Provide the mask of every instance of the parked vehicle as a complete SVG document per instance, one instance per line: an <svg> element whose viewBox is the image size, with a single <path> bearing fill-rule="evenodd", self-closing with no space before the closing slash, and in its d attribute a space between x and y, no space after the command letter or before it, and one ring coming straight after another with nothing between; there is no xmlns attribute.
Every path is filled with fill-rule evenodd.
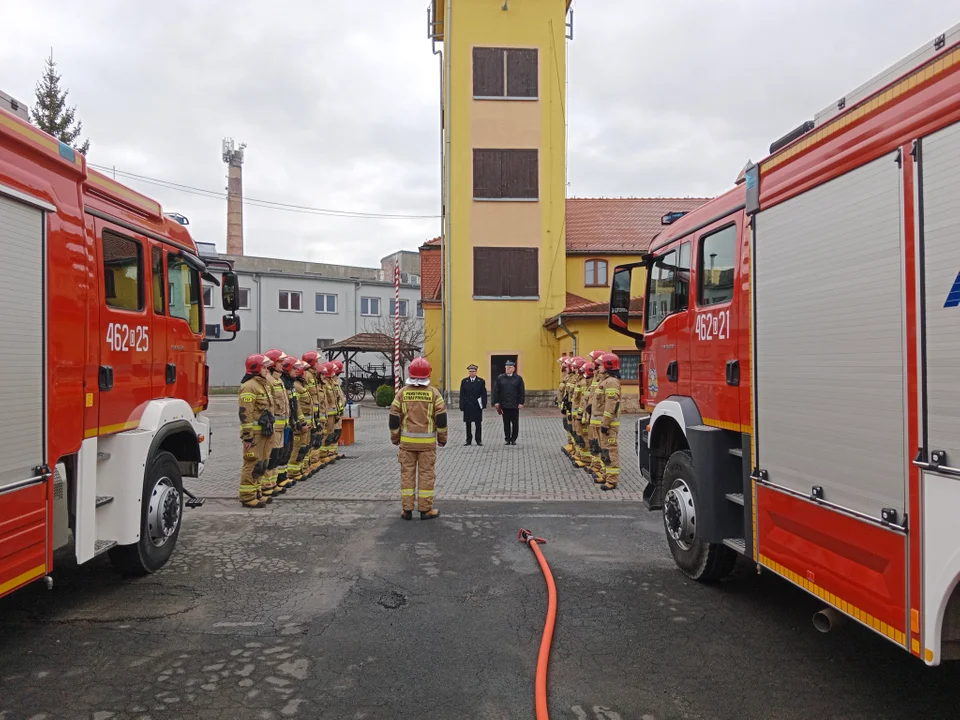
<svg viewBox="0 0 960 720"><path fill-rule="evenodd" d="M617 267L612 285L610 327L635 338L643 356L642 401L649 413L637 423L637 450L648 508L662 511L667 538L676 563L689 577L705 581L725 577L741 554L823 600L827 610L816 619L823 630L838 613L849 615L932 666L960 655L960 524L960 311L960 32L959 25L829 107L771 146L769 158L746 167L736 188L682 217L671 216L642 263L647 271L643 327L631 327L632 266Z"/></svg>

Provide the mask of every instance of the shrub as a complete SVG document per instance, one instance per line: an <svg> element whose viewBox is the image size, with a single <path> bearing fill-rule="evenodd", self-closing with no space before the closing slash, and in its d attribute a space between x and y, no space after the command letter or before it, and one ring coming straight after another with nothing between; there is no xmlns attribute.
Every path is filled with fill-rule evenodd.
<svg viewBox="0 0 960 720"><path fill-rule="evenodd" d="M387 407L391 405L395 396L395 392L393 387L386 385L382 385L377 388L375 398L377 406L382 407Z"/></svg>

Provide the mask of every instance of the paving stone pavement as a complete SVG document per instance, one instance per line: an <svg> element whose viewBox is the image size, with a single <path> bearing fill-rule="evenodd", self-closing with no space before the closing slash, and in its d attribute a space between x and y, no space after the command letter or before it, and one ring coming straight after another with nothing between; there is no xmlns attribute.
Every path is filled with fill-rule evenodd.
<svg viewBox="0 0 960 720"><path fill-rule="evenodd" d="M623 416L620 435L621 457L621 481L616 491L603 492L584 471L573 468L560 449L566 439L558 412L551 409L521 410L520 433L516 448L503 445L502 421L495 411L485 411L483 426L484 445L464 447L465 429L459 410L451 412L451 428L448 446L438 449L436 496L438 505L444 500L496 500L541 501L559 500L640 501L642 485L634 454L636 416ZM387 425L388 410L364 404L355 423L355 443L340 449L346 457L286 493L282 499L347 500L399 500L399 466L396 448L390 443ZM200 480L186 482L187 489L206 498L233 498L237 495L241 456L236 400L231 397L213 397L207 412L213 423L213 452Z"/></svg>

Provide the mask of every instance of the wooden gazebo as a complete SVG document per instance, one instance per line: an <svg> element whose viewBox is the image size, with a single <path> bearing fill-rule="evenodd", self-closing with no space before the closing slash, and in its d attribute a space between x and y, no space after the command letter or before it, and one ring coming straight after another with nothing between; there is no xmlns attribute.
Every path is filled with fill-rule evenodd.
<svg viewBox="0 0 960 720"><path fill-rule="evenodd" d="M378 353L387 356L392 355L394 348L394 338L382 333L361 333L323 348L328 360L343 358L347 389L358 381L373 393L380 384L394 385L393 367L386 368L387 372L383 374L363 368L355 359L356 355L363 353ZM400 348L400 361L401 367L417 357L421 349L401 339Z"/></svg>

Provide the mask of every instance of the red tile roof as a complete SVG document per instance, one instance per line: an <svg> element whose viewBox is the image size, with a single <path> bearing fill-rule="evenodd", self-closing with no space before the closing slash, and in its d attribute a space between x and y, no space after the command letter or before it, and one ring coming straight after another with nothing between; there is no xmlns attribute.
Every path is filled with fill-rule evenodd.
<svg viewBox="0 0 960 720"><path fill-rule="evenodd" d="M711 198L567 198L565 213L566 250L568 254L613 253L623 253L638 254L647 251L653 238L662 230L661 217L667 213L677 211L690 211L707 202Z"/></svg>
<svg viewBox="0 0 960 720"><path fill-rule="evenodd" d="M421 278L421 300L425 302L437 301L441 299L440 287L442 275L440 245L440 237L425 242L420 248Z"/></svg>
<svg viewBox="0 0 960 720"><path fill-rule="evenodd" d="M566 318L606 318L609 312L609 302L601 301L593 301L569 292L566 295L566 305L561 314ZM630 299L630 314L642 317L643 307L643 297ZM558 315L546 320L545 325L549 327L555 325L560 316Z"/></svg>

